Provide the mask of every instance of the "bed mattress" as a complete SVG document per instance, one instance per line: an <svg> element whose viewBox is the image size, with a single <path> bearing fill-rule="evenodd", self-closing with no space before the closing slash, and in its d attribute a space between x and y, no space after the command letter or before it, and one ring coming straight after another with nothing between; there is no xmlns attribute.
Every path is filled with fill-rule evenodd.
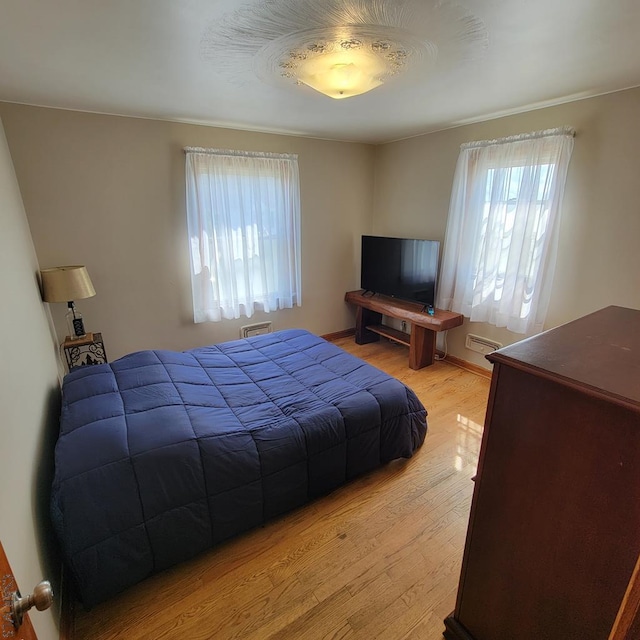
<svg viewBox="0 0 640 640"><path fill-rule="evenodd" d="M297 507L392 459L411 456L425 439L426 411L413 392L402 383L320 338L302 330L289 330L182 352L148 351L133 353L111 363L74 369L64 379L60 434L56 447L51 509L54 526L80 599L89 607L148 577L228 538Z"/></svg>

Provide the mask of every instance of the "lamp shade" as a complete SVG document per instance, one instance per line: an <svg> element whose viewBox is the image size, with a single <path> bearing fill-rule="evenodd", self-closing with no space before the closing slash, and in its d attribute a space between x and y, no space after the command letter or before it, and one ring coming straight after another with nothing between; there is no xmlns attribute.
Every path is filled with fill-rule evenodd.
<svg viewBox="0 0 640 640"><path fill-rule="evenodd" d="M75 266L63 266L41 270L42 294L43 300L47 302L65 302L92 297L92 296L97 295L85 266L73 265Z"/></svg>

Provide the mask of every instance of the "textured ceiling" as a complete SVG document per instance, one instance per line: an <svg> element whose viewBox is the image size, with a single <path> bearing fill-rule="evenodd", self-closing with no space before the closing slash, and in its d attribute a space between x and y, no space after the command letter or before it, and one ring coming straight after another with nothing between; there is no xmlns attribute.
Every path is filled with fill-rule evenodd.
<svg viewBox="0 0 640 640"><path fill-rule="evenodd" d="M255 34L268 40L270 31L264 28L264 12L277 11L270 27L274 34L287 27L294 4L309 6L309 0L270 0L266 3L229 0L0 0L0 100L89 111L205 123L219 126L375 143L383 142L506 114L640 85L640 0L469 0L456 8L472 16L473 24L482 30L483 46L460 50L464 55L446 56L452 26L443 21L430 29L441 54L436 63L395 78L369 93L344 100L331 100L308 87L265 78ZM376 1L384 9L410 9L408 0ZM316 21L319 7L334 10L340 0L314 1ZM373 0L350 0L355 12Z"/></svg>

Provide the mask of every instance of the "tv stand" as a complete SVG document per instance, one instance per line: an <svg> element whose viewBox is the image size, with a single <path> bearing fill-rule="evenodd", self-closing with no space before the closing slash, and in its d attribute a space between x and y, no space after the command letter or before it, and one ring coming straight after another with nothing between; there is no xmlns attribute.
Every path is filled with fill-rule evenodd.
<svg viewBox="0 0 640 640"><path fill-rule="evenodd" d="M462 325L464 316L457 313L435 309L433 315L428 314L421 303L410 302L377 294L367 296L362 289L345 293L345 301L357 307L355 340L357 344L365 344L377 341L382 336L409 347L409 368L416 370L431 365L435 362L436 333ZM413 325L410 334L382 324L382 315L400 319Z"/></svg>

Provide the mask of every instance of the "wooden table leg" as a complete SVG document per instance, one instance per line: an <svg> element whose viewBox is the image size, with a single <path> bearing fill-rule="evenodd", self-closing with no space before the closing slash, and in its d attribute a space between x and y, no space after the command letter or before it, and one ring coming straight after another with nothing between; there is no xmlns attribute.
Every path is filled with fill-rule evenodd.
<svg viewBox="0 0 640 640"><path fill-rule="evenodd" d="M433 364L435 360L436 340L436 332L414 324L412 327L410 342L409 365L411 369L417 370Z"/></svg>
<svg viewBox="0 0 640 640"><path fill-rule="evenodd" d="M380 335L366 329L366 326L371 325L379 325L382 321L382 314L358 306L356 316L356 327L355 342L358 344L366 344L380 340Z"/></svg>

